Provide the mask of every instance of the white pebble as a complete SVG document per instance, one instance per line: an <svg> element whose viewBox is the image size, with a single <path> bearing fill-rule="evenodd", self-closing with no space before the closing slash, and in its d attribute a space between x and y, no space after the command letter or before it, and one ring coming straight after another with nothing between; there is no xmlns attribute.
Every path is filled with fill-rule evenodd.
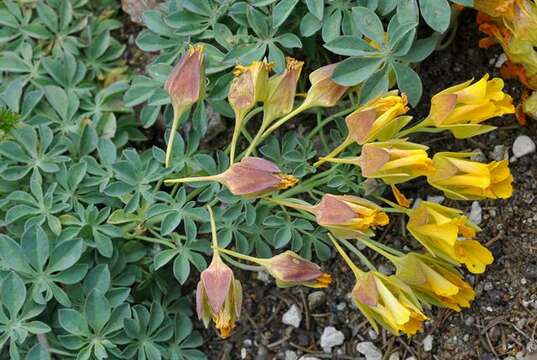
<svg viewBox="0 0 537 360"><path fill-rule="evenodd" d="M399 352L395 351L397 352L392 353L389 357L388 360L400 360L400 357Z"/></svg>
<svg viewBox="0 0 537 360"><path fill-rule="evenodd" d="M245 348L241 348L241 355L240 353L241 359L246 359L247 355L247 350Z"/></svg>
<svg viewBox="0 0 537 360"><path fill-rule="evenodd" d="M513 144L512 150L515 157L518 158L532 153L536 151L536 146L533 140L529 137L525 135L519 135L515 140Z"/></svg>
<svg viewBox="0 0 537 360"><path fill-rule="evenodd" d="M435 203L440 204L445 200L445 197L440 195L436 196L432 196L431 195L427 196L427 201Z"/></svg>
<svg viewBox="0 0 537 360"><path fill-rule="evenodd" d="M426 336L423 341L423 348L425 352L429 352L432 350L433 346L433 336L430 334Z"/></svg>
<svg viewBox="0 0 537 360"><path fill-rule="evenodd" d="M296 328L298 328L302 319L302 316L301 311L297 306L293 304L289 309L288 311L283 314L282 321L284 324L292 326Z"/></svg>
<svg viewBox="0 0 537 360"><path fill-rule="evenodd" d="M357 344L357 351L365 356L366 360L382 360L382 352L371 342L361 342Z"/></svg>
<svg viewBox="0 0 537 360"><path fill-rule="evenodd" d="M261 281L262 282L267 284L271 282L270 276L269 276L267 272L263 271L259 271L257 274L257 280Z"/></svg>
<svg viewBox="0 0 537 360"><path fill-rule="evenodd" d="M284 355L284 359L287 360L297 360L298 356L294 351L290 350L286 350Z"/></svg>
<svg viewBox="0 0 537 360"><path fill-rule="evenodd" d="M482 209L478 201L473 201L472 203L470 212L469 217L470 220L477 225L481 224L482 218Z"/></svg>
<svg viewBox="0 0 537 360"><path fill-rule="evenodd" d="M329 326L324 329L322 335L321 334L320 344L324 352L330 353L333 347L343 344L345 338L343 333L340 331L338 331L335 327Z"/></svg>
<svg viewBox="0 0 537 360"><path fill-rule="evenodd" d="M503 53L499 55L498 58L495 63L495 67L498 68L502 67L503 64L507 61L507 57L505 53Z"/></svg>

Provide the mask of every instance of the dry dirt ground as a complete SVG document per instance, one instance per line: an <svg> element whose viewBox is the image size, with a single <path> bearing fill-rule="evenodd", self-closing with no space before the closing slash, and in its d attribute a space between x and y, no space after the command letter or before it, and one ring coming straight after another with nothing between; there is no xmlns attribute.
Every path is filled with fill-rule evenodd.
<svg viewBox="0 0 537 360"><path fill-rule="evenodd" d="M537 188L537 154L533 153L512 161L511 167L515 180L515 193L508 201L481 201L483 231L477 236L481 242L486 243L494 254L495 262L481 276L467 276L467 280L476 288L477 296L471 307L460 313L435 309L431 311L423 333L412 338L394 337L383 331L377 335L350 301L349 294L353 286L353 276L338 258L323 265L336 281L327 289L317 295L318 301L312 309L308 302L308 295L315 291L307 288L277 289L272 283L266 284L254 274L244 273L240 275L246 285L242 318L234 334L225 341L219 340L211 330L205 332L207 340L203 348L211 359L360 359L364 356L357 352L357 344L366 341L373 342L383 355L377 359L477 359L482 360L532 358L531 352L537 352ZM424 83L425 93L421 103L414 113L418 116L427 113L430 95L446 87L473 77L478 79L485 73L498 76L499 69L496 65L501 49L477 49L479 35L472 11L466 11L461 15L456 38L445 50L437 52L421 65L419 71ZM525 134L537 142L537 122L533 121L526 127L519 127L512 115L496 120L499 130L467 141L456 141L448 135L422 140L434 150L479 150L489 162L500 155L503 145L508 151L508 156L512 157L511 148L516 137ZM394 217L392 223L380 237L381 241L401 247L420 248L403 230L402 219ZM321 335L327 326L333 326L345 336L344 342L327 353L320 346ZM303 318L298 329L282 324L282 316L293 304L299 308ZM418 183L402 190L414 198L424 198L428 195L439 195L427 187L425 194L419 191L425 187ZM508 80L505 90L518 99L521 89L517 82ZM458 202L457 206L470 212L471 204ZM383 265L380 259L376 258L376 265ZM444 201L448 206L455 203Z"/></svg>

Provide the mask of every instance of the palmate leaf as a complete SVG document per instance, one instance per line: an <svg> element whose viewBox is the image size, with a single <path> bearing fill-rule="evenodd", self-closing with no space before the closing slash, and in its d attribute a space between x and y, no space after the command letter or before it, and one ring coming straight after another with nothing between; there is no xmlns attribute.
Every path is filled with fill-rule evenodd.
<svg viewBox="0 0 537 360"><path fill-rule="evenodd" d="M81 281L88 269L88 264L76 264L82 254L82 241L78 239L60 241L51 249L48 236L40 226L32 226L23 233L21 246L9 237L4 235L0 239L1 258L8 268L17 272L27 283L31 284L30 292L32 300L38 304L45 304L53 298L65 306L70 306L72 301L60 285L69 285Z"/></svg>

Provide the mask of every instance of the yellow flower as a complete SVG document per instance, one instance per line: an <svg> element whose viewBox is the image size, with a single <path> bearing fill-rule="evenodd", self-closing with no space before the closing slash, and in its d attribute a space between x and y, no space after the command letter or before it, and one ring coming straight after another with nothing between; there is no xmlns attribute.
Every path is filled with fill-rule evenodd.
<svg viewBox="0 0 537 360"><path fill-rule="evenodd" d="M433 186L444 192L446 197L457 200L477 200L487 198L495 199L500 198L504 199L509 198L512 194L512 184L513 178L508 167L508 160L496 161L486 164L468 160L472 153L461 153L443 152L435 154L433 161L433 166L436 170L428 176L428 182Z"/></svg>
<svg viewBox="0 0 537 360"><path fill-rule="evenodd" d="M389 224L389 217L383 212L379 206L365 199L349 195L337 195L325 194L317 205L308 210L315 214L317 223L322 226L330 230L335 236L342 237L353 237L357 234L373 235L372 229Z"/></svg>
<svg viewBox="0 0 537 360"><path fill-rule="evenodd" d="M467 138L493 130L496 127L480 124L485 120L501 115L514 113L514 108L511 97L502 91L504 85L503 80L499 78L494 78L488 81L489 75L485 74L479 81L471 85L471 80L461 84L450 87L433 96L431 103L431 109L428 118L428 122L438 128L451 131L456 138Z"/></svg>
<svg viewBox="0 0 537 360"><path fill-rule="evenodd" d="M399 96L397 91L391 91L384 95L376 98L356 110L345 118L348 130L348 134L343 142L327 155L314 164L317 167L327 161L330 161L343 151L349 146L355 142L359 144L364 144L376 140L386 140L390 139L411 120L411 116L400 116L408 111L406 95Z"/></svg>
<svg viewBox="0 0 537 360"><path fill-rule="evenodd" d="M423 321L427 319L423 313L420 306L411 289L400 280L392 276L388 277L380 273L371 271L357 278L357 282L352 292L352 298L356 305L366 317L377 332L379 323L387 328L393 334L398 335L402 332L408 335L414 335L423 328Z"/></svg>
<svg viewBox="0 0 537 360"><path fill-rule="evenodd" d="M219 256L215 253L211 263L208 268L201 273L200 281L198 282L196 294L196 307L198 318L203 321L205 326L212 320L218 330L221 338L227 338L235 326L235 322L239 318L242 301L242 288L240 282L234 278L232 270L224 263Z"/></svg>
<svg viewBox="0 0 537 360"><path fill-rule="evenodd" d="M430 305L436 305L450 308L456 311L460 311L462 307L469 307L471 302L475 297L475 293L470 285L463 280L461 276L453 267L446 263L434 259L426 255L414 253L410 253L398 258L395 263L397 270L396 276L411 287L414 291L417 297Z"/></svg>
<svg viewBox="0 0 537 360"><path fill-rule="evenodd" d="M349 137L355 142L359 144L364 144L376 140L388 140L405 125L410 121L410 117L398 117L408 112L407 97L403 94L398 96L397 91L391 91L385 95L372 100L349 115L345 119L349 132Z"/></svg>
<svg viewBox="0 0 537 360"><path fill-rule="evenodd" d="M452 263L459 264L463 263L471 273L483 273L487 265L490 265L493 261L493 257L491 252L477 241L473 239L480 229L474 224L469 221L467 217L463 215L462 211L427 201L422 201L417 208L410 211L407 228L412 235L432 254Z"/></svg>
<svg viewBox="0 0 537 360"><path fill-rule="evenodd" d="M427 151L428 147L403 140L390 140L390 141L365 144L362 148L362 152L358 163L362 170L363 176L367 178L379 178L389 185L401 183L408 181L417 177L430 174L433 169L431 159L428 158Z"/></svg>
<svg viewBox="0 0 537 360"><path fill-rule="evenodd" d="M297 84L304 62L288 57L287 60L286 69L282 73L272 76L268 81L266 97L264 101L264 121L269 123L273 120L285 115L291 112L293 108Z"/></svg>
<svg viewBox="0 0 537 360"><path fill-rule="evenodd" d="M340 85L333 81L331 77L335 69L340 64L338 63L333 64L327 65L313 71L309 76L310 81L312 85L311 86L302 105L300 106L308 108L318 106L325 107L334 107L349 87Z"/></svg>

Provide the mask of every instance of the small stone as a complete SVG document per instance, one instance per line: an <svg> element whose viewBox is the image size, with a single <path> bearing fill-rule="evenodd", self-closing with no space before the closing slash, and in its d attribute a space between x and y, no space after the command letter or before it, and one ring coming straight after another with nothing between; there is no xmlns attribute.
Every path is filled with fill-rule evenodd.
<svg viewBox="0 0 537 360"><path fill-rule="evenodd" d="M314 291L308 295L308 305L310 310L312 310L325 303L326 301L326 294L322 291Z"/></svg>
<svg viewBox="0 0 537 360"><path fill-rule="evenodd" d="M482 209L478 201L473 201L472 203L470 212L469 217L470 220L477 225L481 224L482 218Z"/></svg>
<svg viewBox="0 0 537 360"><path fill-rule="evenodd" d="M320 360L319 358L311 356L303 356L298 359L300 360Z"/></svg>
<svg viewBox="0 0 537 360"><path fill-rule="evenodd" d="M435 203L440 204L445 200L445 197L440 195L436 196L432 196L431 195L427 196L427 201Z"/></svg>
<svg viewBox="0 0 537 360"><path fill-rule="evenodd" d="M347 306L346 303L342 302L336 305L336 309L339 311L341 311L345 310Z"/></svg>
<svg viewBox="0 0 537 360"><path fill-rule="evenodd" d="M501 68L506 61L507 61L507 57L505 53L501 53L503 54L500 54L495 62L495 67L497 68Z"/></svg>
<svg viewBox="0 0 537 360"><path fill-rule="evenodd" d="M409 356L411 357L406 358L406 360L415 360L417 359L413 356Z"/></svg>
<svg viewBox="0 0 537 360"><path fill-rule="evenodd" d="M508 159L508 150L506 146L504 145L496 145L493 150L491 154L491 156L494 160L499 161L506 159Z"/></svg>
<svg viewBox="0 0 537 360"><path fill-rule="evenodd" d="M257 274L257 280L261 281L262 282L267 284L271 282L270 276L269 276L267 272L263 271L259 271Z"/></svg>
<svg viewBox="0 0 537 360"><path fill-rule="evenodd" d="M430 334L426 336L423 341L423 348L425 352L429 352L432 350L433 346L433 336Z"/></svg>
<svg viewBox="0 0 537 360"><path fill-rule="evenodd" d="M284 359L287 360L297 360L298 358L298 354L297 356L296 352L290 350L286 350L284 354Z"/></svg>
<svg viewBox="0 0 537 360"><path fill-rule="evenodd" d="M465 319L465 325L468 326L472 326L475 322L475 318L471 316L470 316Z"/></svg>
<svg viewBox="0 0 537 360"><path fill-rule="evenodd" d="M366 360L382 360L382 352L371 342L361 342L357 344L357 351L365 356Z"/></svg>
<svg viewBox="0 0 537 360"><path fill-rule="evenodd" d="M520 282L522 285L526 285L527 284L527 280L525 278L521 278Z"/></svg>
<svg viewBox="0 0 537 360"><path fill-rule="evenodd" d="M241 355L240 353L241 359L246 359L247 355L247 350L245 348L241 348Z"/></svg>
<svg viewBox="0 0 537 360"><path fill-rule="evenodd" d="M341 331L338 331L335 327L329 326L324 328L323 332L320 339L320 344L324 352L330 353L333 347L343 344L345 337Z"/></svg>
<svg viewBox="0 0 537 360"><path fill-rule="evenodd" d="M393 270L389 265L385 264L380 264L378 268L379 272L380 272L385 275L389 276L389 275L393 274Z"/></svg>
<svg viewBox="0 0 537 360"><path fill-rule="evenodd" d="M298 328L302 319L302 315L301 311L297 306L293 304L289 309L288 311L283 314L282 318L282 322L287 325L294 326L292 327Z"/></svg>
<svg viewBox="0 0 537 360"><path fill-rule="evenodd" d="M494 285L490 282L486 282L483 289L488 292L489 291L493 290L494 289Z"/></svg>
<svg viewBox="0 0 537 360"><path fill-rule="evenodd" d="M378 334L377 333L374 329L370 328L368 330L368 335L370 339L375 340L378 338Z"/></svg>
<svg viewBox="0 0 537 360"><path fill-rule="evenodd" d="M477 149L472 150L473 155L471 156L471 160L483 163L487 162L487 158L481 149L477 148Z"/></svg>
<svg viewBox="0 0 537 360"><path fill-rule="evenodd" d="M252 345L252 340L250 339L246 339L243 341L243 345L246 347L251 347Z"/></svg>
<svg viewBox="0 0 537 360"><path fill-rule="evenodd" d="M512 150L515 157L518 158L532 153L536 151L536 146L532 139L529 137L525 135L519 135L515 140L513 144Z"/></svg>
<svg viewBox="0 0 537 360"><path fill-rule="evenodd" d="M399 352L395 351L397 352L392 353L389 357L388 360L400 360L400 357Z"/></svg>

